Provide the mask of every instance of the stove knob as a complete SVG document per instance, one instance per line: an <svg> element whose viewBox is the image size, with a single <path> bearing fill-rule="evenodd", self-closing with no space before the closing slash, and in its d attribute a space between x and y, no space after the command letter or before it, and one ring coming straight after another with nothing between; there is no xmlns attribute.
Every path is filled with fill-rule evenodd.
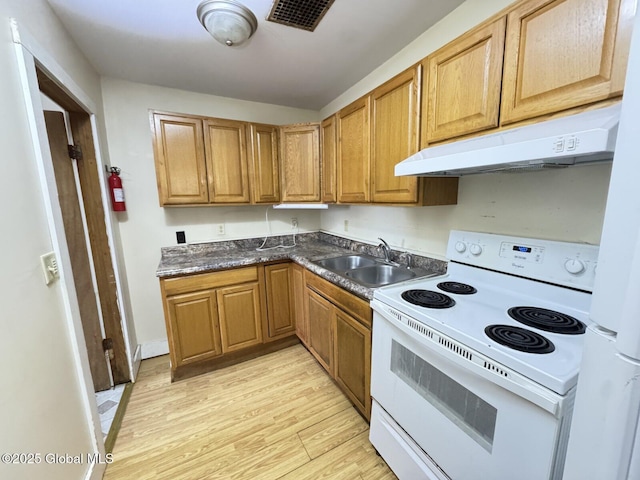
<svg viewBox="0 0 640 480"><path fill-rule="evenodd" d="M481 246L477 244L472 244L470 247L470 252L475 256L477 256L481 254L483 250Z"/></svg>
<svg viewBox="0 0 640 480"><path fill-rule="evenodd" d="M466 249L466 244L460 241L458 241L455 245L455 250L459 253L463 253Z"/></svg>
<svg viewBox="0 0 640 480"><path fill-rule="evenodd" d="M578 275L586 270L586 267L583 261L576 259L568 259L564 265L566 271L574 275Z"/></svg>

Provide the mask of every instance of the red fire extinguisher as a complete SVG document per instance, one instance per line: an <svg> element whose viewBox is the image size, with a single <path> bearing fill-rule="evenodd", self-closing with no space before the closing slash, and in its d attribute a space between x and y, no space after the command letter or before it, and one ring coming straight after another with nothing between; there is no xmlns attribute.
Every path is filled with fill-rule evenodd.
<svg viewBox="0 0 640 480"><path fill-rule="evenodd" d="M117 212L122 211L126 211L126 208L124 196L124 191L122 185L122 181L119 175L121 170L117 167L110 167L109 172L110 170L111 174L108 180L110 194L113 210Z"/></svg>

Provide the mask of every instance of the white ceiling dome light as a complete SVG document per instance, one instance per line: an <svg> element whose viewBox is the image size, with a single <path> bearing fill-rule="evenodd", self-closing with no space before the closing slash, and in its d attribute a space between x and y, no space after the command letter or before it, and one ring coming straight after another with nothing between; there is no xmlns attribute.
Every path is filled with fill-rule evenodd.
<svg viewBox="0 0 640 480"><path fill-rule="evenodd" d="M216 40L225 45L230 46L237 46L243 43L250 38L257 29L258 23L254 14L245 6L234 0L205 0L198 5L197 12L198 18L204 27Z"/></svg>

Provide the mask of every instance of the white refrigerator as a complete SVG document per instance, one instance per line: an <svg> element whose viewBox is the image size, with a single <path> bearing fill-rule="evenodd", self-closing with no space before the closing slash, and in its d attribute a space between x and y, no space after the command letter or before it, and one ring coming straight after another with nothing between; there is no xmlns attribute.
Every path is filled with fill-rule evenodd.
<svg viewBox="0 0 640 480"><path fill-rule="evenodd" d="M636 16L615 153L604 221L590 316L595 325L587 330L563 480L603 480L640 479L640 195L640 16Z"/></svg>

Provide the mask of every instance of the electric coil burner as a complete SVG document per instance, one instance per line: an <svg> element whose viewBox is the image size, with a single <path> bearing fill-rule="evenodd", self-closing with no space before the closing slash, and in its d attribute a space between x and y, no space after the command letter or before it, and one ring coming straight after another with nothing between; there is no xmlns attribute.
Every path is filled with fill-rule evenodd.
<svg viewBox="0 0 640 480"><path fill-rule="evenodd" d="M585 333L587 326L575 318L563 313L537 307L519 306L508 309L508 313L511 318L525 325L545 331L555 333L571 335L576 335Z"/></svg>
<svg viewBox="0 0 640 480"><path fill-rule="evenodd" d="M503 345L516 350L529 353L540 354L552 353L555 349L554 344L549 340L543 336L533 331L518 327L506 325L490 325L485 328L485 332L488 337Z"/></svg>
<svg viewBox="0 0 640 480"><path fill-rule="evenodd" d="M401 296L406 301L414 305L428 308L443 309L453 307L456 303L451 297L435 291L418 289L410 290L402 292Z"/></svg>
<svg viewBox="0 0 640 480"><path fill-rule="evenodd" d="M469 295L477 293L477 289L473 286L458 282L446 281L448 282L442 282L437 285L438 288L448 293L463 295Z"/></svg>

